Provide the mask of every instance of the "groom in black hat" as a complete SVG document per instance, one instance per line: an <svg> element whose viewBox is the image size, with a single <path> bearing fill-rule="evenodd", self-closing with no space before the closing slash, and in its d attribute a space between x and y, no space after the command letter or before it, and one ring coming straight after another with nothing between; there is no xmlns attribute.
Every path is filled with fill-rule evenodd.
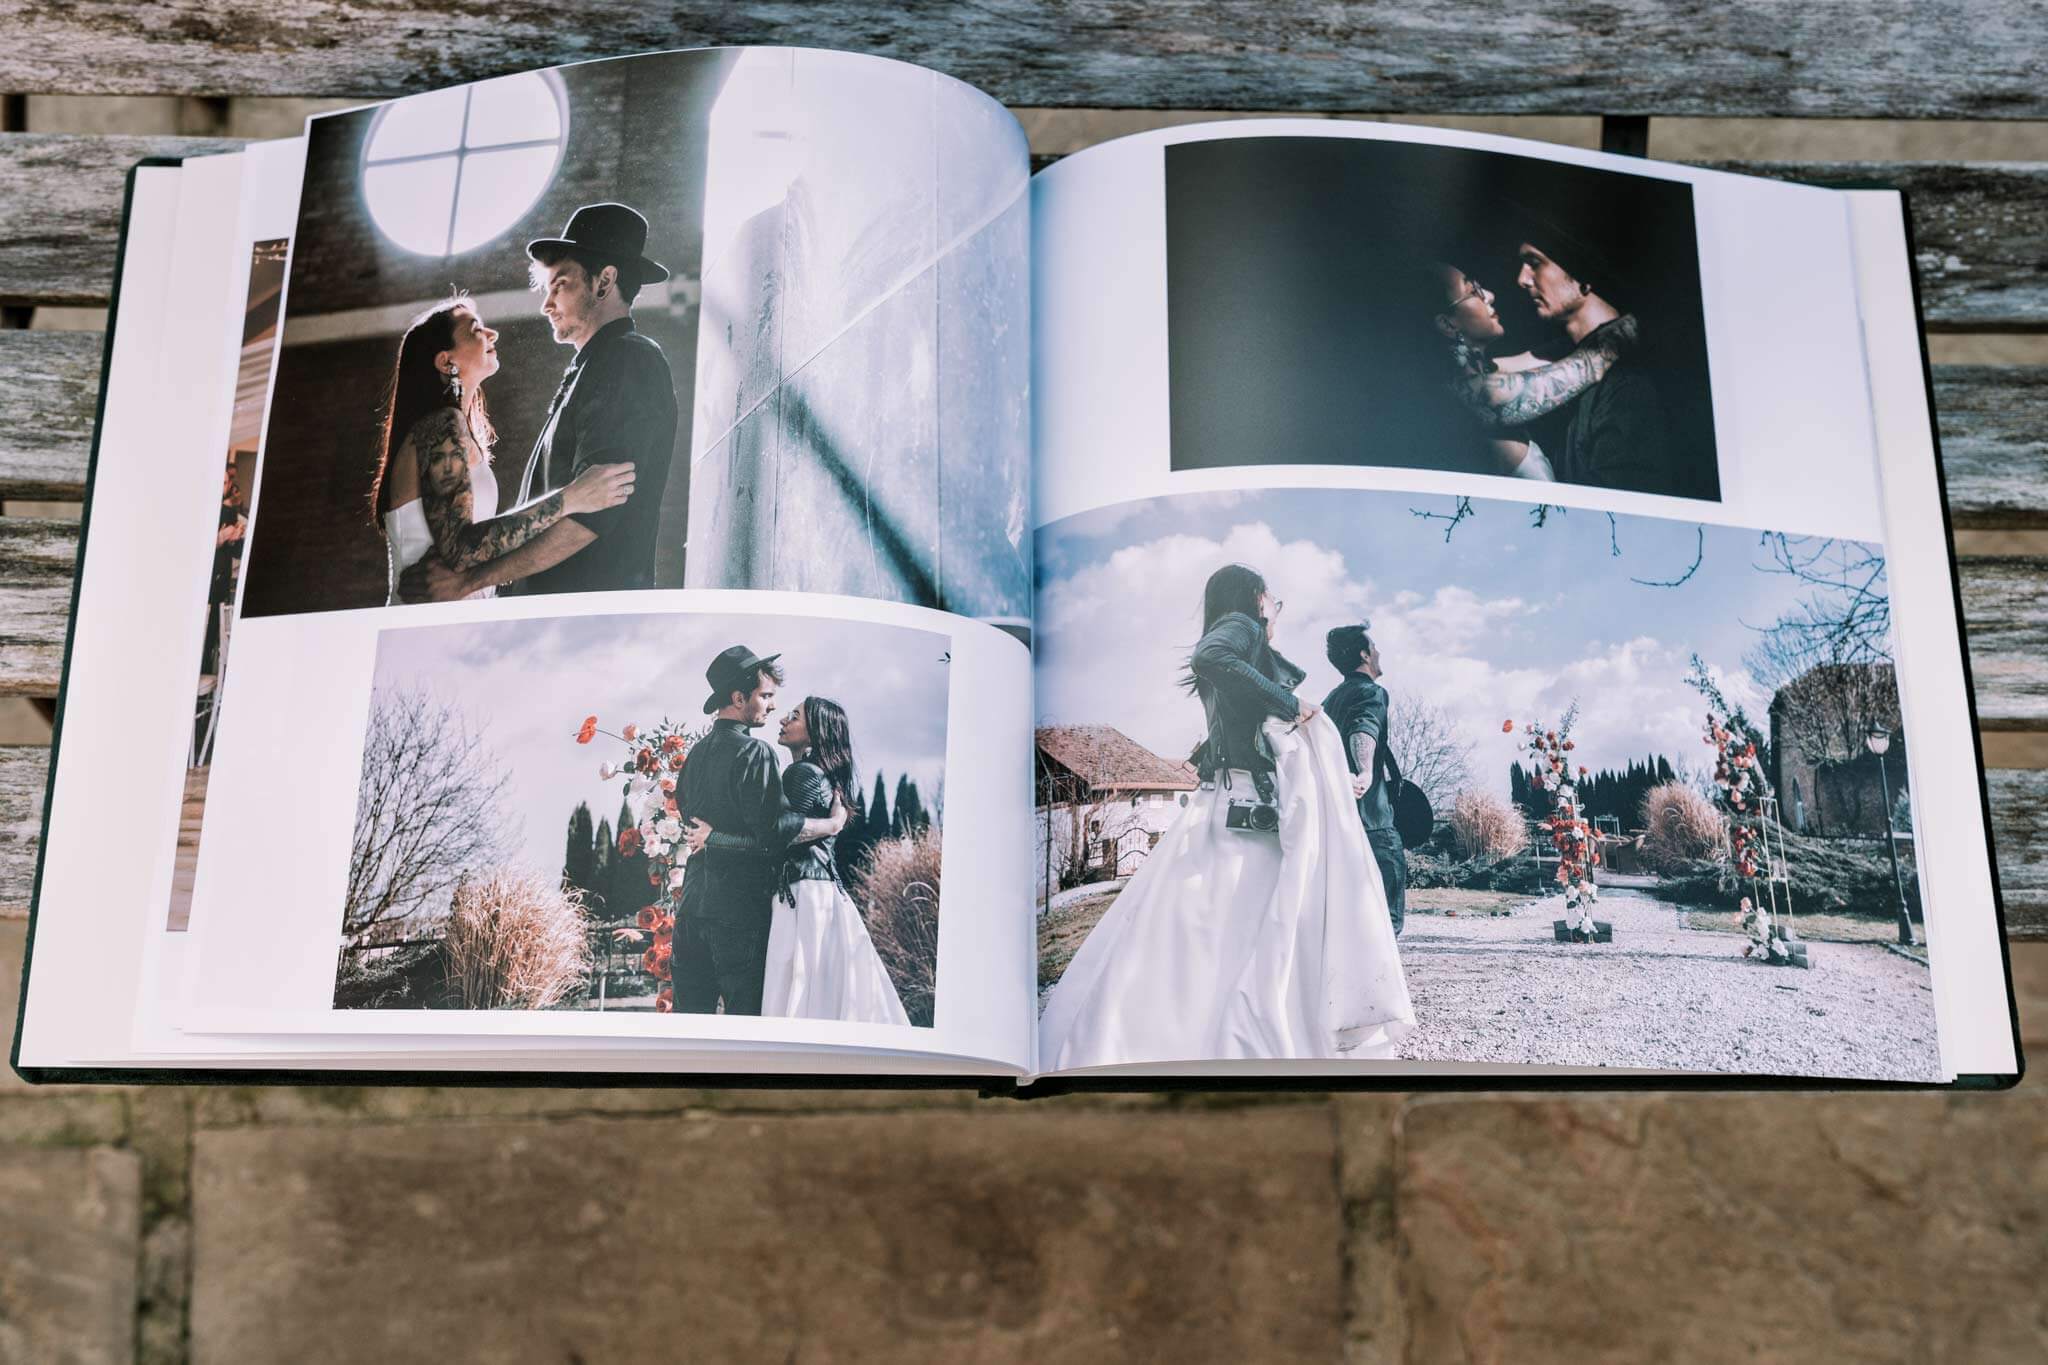
<svg viewBox="0 0 2048 1365"><path fill-rule="evenodd" d="M679 423L672 373L659 344L635 330L631 303L641 287L668 279L668 268L644 255L648 227L643 215L623 204L597 203L576 209L559 237L528 242L529 279L557 343L575 347L525 467L515 506L565 487L592 464L631 463L636 469L633 493L624 503L597 512L569 514L517 549L460 574L429 557L403 584L405 600L451 600L491 585L526 594L654 587L655 542Z"/></svg>
<svg viewBox="0 0 2048 1365"><path fill-rule="evenodd" d="M722 998L727 1015L760 1014L773 899L783 854L791 843L837 834L847 815L836 803L833 815L809 820L789 809L774 748L750 734L773 714L782 674L777 655L761 656L738 644L716 656L704 674L711 689L702 710L715 718L710 733L689 749L674 798L683 821L721 833L748 836L750 846L739 849L707 842L688 857L673 942L672 985L675 1010L712 1014Z"/></svg>

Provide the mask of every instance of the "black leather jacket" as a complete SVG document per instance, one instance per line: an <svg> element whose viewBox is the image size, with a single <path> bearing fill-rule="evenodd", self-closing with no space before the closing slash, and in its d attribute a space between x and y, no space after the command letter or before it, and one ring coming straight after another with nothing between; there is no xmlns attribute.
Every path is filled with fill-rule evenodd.
<svg viewBox="0 0 2048 1365"><path fill-rule="evenodd" d="M813 763L799 760L782 771L781 782L789 813L797 822L794 829L786 822L780 830L790 838L801 829L801 822L831 815L832 789L825 772ZM777 892L783 900L793 902L792 889L797 881L810 880L838 881L835 852L836 836L806 843L788 844L766 852L781 853ZM755 836L715 830L706 840L706 848L735 853L759 853L764 845Z"/></svg>
<svg viewBox="0 0 2048 1365"><path fill-rule="evenodd" d="M774 750L736 721L721 719L714 722L711 732L690 749L675 796L682 819L701 818L716 829L747 836L752 844L707 848L710 857L694 856L686 863L681 909L684 915L724 921L743 921L767 916L777 884L776 875L780 852L801 828L803 818L789 809Z"/></svg>
<svg viewBox="0 0 2048 1365"><path fill-rule="evenodd" d="M1206 714L1208 733L1190 759L1205 781L1223 769L1238 768L1256 773L1274 770L1274 757L1260 729L1268 716L1292 720L1302 708L1293 691L1306 677L1305 672L1271 647L1262 624L1247 613L1231 612L1220 618L1196 646L1189 663Z"/></svg>

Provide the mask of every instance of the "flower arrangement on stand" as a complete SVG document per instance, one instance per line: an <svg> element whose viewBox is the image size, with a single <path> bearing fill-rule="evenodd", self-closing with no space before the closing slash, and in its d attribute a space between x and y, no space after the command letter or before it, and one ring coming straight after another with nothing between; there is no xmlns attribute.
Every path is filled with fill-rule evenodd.
<svg viewBox="0 0 2048 1365"><path fill-rule="evenodd" d="M1536 824L1556 850L1559 864L1555 880L1564 890L1566 916L1560 923L1560 938L1583 942L1605 935L1611 938L1611 926L1597 925L1591 915L1599 895L1593 872L1602 862L1595 834L1579 799L1573 771L1580 780L1588 775L1587 767L1573 764L1571 755L1577 746L1570 733L1579 714L1575 702L1553 728L1525 722L1522 732L1530 769L1530 790L1545 792L1550 804L1550 815ZM1503 733L1514 734L1515 722L1510 718L1503 722Z"/></svg>
<svg viewBox="0 0 2048 1365"><path fill-rule="evenodd" d="M1741 925L1752 941L1744 947L1744 956L1762 955L1765 961L1782 964L1792 961L1794 955L1773 912L1771 897L1756 895L1760 872L1769 877L1769 860L1763 842L1767 788L1762 775L1756 743L1732 717L1709 710L1702 741L1717 751L1712 777L1715 803L1726 817L1729 833L1725 862L1733 878L1748 883L1751 894L1740 896Z"/></svg>
<svg viewBox="0 0 2048 1365"><path fill-rule="evenodd" d="M641 957L641 969L661 984L654 1001L657 1012L673 1010L673 933L688 852L682 841L682 819L674 797L678 779L696 737L666 719L647 730L629 722L618 733L600 729L596 715L585 718L575 737L577 744L590 744L599 734L618 741L628 749L625 763L601 762L598 773L603 780L623 779L626 806L634 821L618 830L618 852L625 857L645 855L656 898L639 912L635 927L614 930L618 942L648 943Z"/></svg>

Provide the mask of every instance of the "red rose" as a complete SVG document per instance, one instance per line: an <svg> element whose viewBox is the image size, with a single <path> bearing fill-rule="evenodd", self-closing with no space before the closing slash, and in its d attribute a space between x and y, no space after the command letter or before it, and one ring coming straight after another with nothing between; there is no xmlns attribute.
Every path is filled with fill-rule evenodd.
<svg viewBox="0 0 2048 1365"><path fill-rule="evenodd" d="M680 771L684 766L686 759L686 755L678 751L668 761L668 766L671 771Z"/></svg>
<svg viewBox="0 0 2048 1365"><path fill-rule="evenodd" d="M637 856L641 847L641 834L637 826L627 826L619 832L618 844L620 855L627 857Z"/></svg>
<svg viewBox="0 0 2048 1365"><path fill-rule="evenodd" d="M659 864L649 866L648 877L650 885L659 888L663 882L663 874Z"/></svg>
<svg viewBox="0 0 2048 1365"><path fill-rule="evenodd" d="M636 917L636 924L640 929L652 931L656 925L658 913L652 905L641 908Z"/></svg>
<svg viewBox="0 0 2048 1365"><path fill-rule="evenodd" d="M584 720L576 736L576 742L580 744L589 744L595 736L598 717L591 715Z"/></svg>
<svg viewBox="0 0 2048 1365"><path fill-rule="evenodd" d="M657 994L655 1002L655 1010L660 1013L667 1013L673 1010L673 996L671 986L664 985Z"/></svg>
<svg viewBox="0 0 2048 1365"><path fill-rule="evenodd" d="M1503 733L1512 733L1514 727L1512 719L1508 719L1503 721Z"/></svg>
<svg viewBox="0 0 2048 1365"><path fill-rule="evenodd" d="M659 779L658 786L666 794L672 794L676 788L676 780L672 777L664 776Z"/></svg>

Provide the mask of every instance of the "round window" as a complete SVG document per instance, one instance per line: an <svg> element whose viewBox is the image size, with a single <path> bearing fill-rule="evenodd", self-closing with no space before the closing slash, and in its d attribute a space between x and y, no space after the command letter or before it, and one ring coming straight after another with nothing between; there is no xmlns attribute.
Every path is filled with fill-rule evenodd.
<svg viewBox="0 0 2048 1365"><path fill-rule="evenodd" d="M365 145L363 175L364 198L377 227L396 245L422 255L447 256L475 249L501 234L526 215L553 179L560 164L567 128L567 108L558 79L550 73L524 73L395 101L380 112Z"/></svg>

